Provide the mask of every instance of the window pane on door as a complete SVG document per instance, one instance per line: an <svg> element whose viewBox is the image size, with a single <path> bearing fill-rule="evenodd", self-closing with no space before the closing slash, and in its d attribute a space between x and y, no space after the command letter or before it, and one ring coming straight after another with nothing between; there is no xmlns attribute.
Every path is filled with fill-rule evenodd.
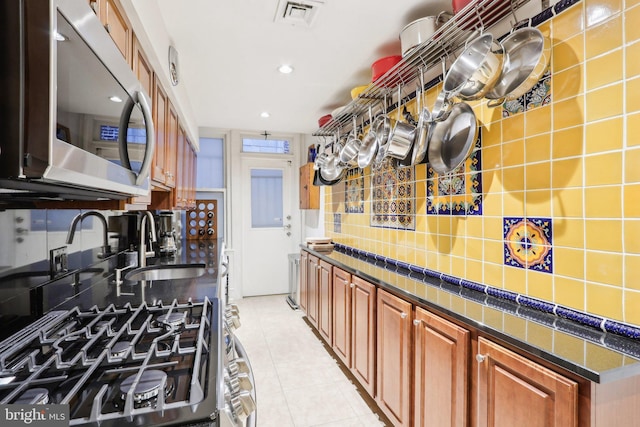
<svg viewBox="0 0 640 427"><path fill-rule="evenodd" d="M243 146L242 151L245 152L260 153L283 154L290 154L290 146L289 141L285 140L266 139L262 139L242 138Z"/></svg>
<svg viewBox="0 0 640 427"><path fill-rule="evenodd" d="M253 228L264 228L283 227L283 171L271 169L251 169L251 215Z"/></svg>

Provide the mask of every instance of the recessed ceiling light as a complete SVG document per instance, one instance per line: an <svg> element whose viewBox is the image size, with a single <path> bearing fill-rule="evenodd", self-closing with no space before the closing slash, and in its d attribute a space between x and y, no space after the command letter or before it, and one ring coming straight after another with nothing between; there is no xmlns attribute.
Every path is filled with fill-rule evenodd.
<svg viewBox="0 0 640 427"><path fill-rule="evenodd" d="M123 101L122 100L120 97L113 95L115 96L111 96L109 99L113 102L119 103Z"/></svg>
<svg viewBox="0 0 640 427"><path fill-rule="evenodd" d="M293 72L293 68L292 66L287 64L282 64L278 69L278 71L284 74L289 74Z"/></svg>
<svg viewBox="0 0 640 427"><path fill-rule="evenodd" d="M270 114L269 113L265 111L266 112L262 112L260 115L261 117L266 118L270 117Z"/></svg>

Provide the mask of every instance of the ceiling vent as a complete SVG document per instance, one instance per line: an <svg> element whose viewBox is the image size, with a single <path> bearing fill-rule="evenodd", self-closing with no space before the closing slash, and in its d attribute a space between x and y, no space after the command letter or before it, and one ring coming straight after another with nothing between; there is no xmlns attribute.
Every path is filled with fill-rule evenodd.
<svg viewBox="0 0 640 427"><path fill-rule="evenodd" d="M325 2L321 0L300 0L298 1L284 0L279 1L274 21L276 22L308 27L311 27L317 17L318 11L321 5Z"/></svg>

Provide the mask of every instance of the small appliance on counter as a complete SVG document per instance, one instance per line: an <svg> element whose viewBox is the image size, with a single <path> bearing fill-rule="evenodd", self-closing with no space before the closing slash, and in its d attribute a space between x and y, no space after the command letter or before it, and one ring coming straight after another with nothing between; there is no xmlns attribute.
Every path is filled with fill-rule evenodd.
<svg viewBox="0 0 640 427"><path fill-rule="evenodd" d="M177 250L175 232L174 219L174 215L172 211L159 211L158 216L157 214L158 246L159 256L174 256Z"/></svg>

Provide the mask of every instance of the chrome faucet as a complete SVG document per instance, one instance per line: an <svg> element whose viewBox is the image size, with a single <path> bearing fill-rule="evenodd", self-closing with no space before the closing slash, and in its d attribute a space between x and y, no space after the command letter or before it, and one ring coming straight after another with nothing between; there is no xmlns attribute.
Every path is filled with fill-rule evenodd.
<svg viewBox="0 0 640 427"><path fill-rule="evenodd" d="M97 211L89 211L82 213L75 216L71 223L66 240L66 244L72 244L75 233L76 228L78 223L88 216L95 216L99 219L103 226L103 241L102 252L100 256L104 257L111 254L111 248L108 242L108 230L107 223L106 219L104 215Z"/></svg>
<svg viewBox="0 0 640 427"><path fill-rule="evenodd" d="M150 222L151 242L156 242L157 240L156 235L155 222L152 214L149 210L143 213L143 215L140 224L140 240L138 250L138 267L145 267L147 257L155 255L155 252L152 250L148 252L146 250L146 222Z"/></svg>

